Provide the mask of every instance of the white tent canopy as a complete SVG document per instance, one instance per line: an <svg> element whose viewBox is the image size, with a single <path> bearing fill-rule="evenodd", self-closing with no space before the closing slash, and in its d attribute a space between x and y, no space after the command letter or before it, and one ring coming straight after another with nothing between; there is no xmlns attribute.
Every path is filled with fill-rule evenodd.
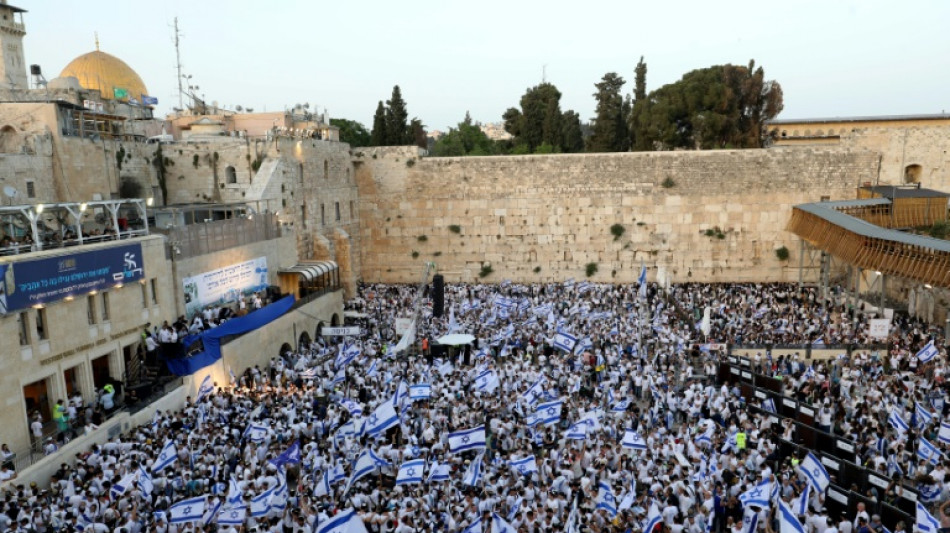
<svg viewBox="0 0 950 533"><path fill-rule="evenodd" d="M476 338L470 334L456 333L443 336L437 340L438 343L444 345L464 345L471 344Z"/></svg>

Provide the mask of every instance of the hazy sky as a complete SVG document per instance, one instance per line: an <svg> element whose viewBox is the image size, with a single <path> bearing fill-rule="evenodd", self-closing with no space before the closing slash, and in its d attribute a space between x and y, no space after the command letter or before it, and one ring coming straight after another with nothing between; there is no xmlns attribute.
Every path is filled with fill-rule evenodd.
<svg viewBox="0 0 950 533"><path fill-rule="evenodd" d="M628 81L624 92L632 92L633 69L641 54L647 59L649 91L677 79L690 70L723 63L745 64L752 58L784 88L785 110L779 118L931 113L950 111L950 2L942 1L686 1L523 1L398 1L170 0L127 2L88 0L8 0L26 10L26 62L40 64L47 78L55 77L73 57L94 49L94 32L98 31L102 50L123 59L139 73L163 113L178 105L172 20L179 17L182 63L208 101L276 111L305 101L338 117L355 119L370 127L377 102L389 98L393 84L400 85L411 116L419 116L430 129L443 129L460 121L468 109L475 121L497 122L506 108L516 106L525 89L540 82L545 64L548 79L562 91L562 109L575 109L585 121L594 115L594 84L607 72L616 71Z"/></svg>

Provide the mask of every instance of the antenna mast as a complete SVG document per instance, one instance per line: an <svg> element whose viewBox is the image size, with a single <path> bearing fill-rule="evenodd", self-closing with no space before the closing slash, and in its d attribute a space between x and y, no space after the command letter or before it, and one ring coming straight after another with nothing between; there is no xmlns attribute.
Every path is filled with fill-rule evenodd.
<svg viewBox="0 0 950 533"><path fill-rule="evenodd" d="M174 38L176 53L176 62L178 89L179 109L184 109L182 96L183 92L182 83L182 78L179 41L180 33L178 27L178 19L176 15L174 19L174 26L175 38Z"/></svg>

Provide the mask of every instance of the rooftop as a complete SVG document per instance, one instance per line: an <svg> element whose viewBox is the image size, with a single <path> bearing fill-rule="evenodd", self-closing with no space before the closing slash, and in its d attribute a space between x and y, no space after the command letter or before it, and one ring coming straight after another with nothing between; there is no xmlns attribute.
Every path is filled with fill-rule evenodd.
<svg viewBox="0 0 950 533"><path fill-rule="evenodd" d="M884 198L949 198L950 194L937 190L922 188L918 186L910 186L879 185L875 186L865 186L861 189L869 190L879 195Z"/></svg>
<svg viewBox="0 0 950 533"><path fill-rule="evenodd" d="M950 120L950 114L941 113L939 114L890 115L872 116L834 117L792 119L781 119L768 121L767 124L772 125L799 124L800 123L817 123L862 122L914 121L927 120Z"/></svg>

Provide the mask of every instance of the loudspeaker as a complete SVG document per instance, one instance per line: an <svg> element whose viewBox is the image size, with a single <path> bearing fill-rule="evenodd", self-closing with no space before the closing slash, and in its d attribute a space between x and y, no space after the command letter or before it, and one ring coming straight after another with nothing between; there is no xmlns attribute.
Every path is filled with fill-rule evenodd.
<svg viewBox="0 0 950 533"><path fill-rule="evenodd" d="M41 75L41 69L40 65L36 64L32 64L31 66L30 64L30 69L31 75L37 76Z"/></svg>
<svg viewBox="0 0 950 533"><path fill-rule="evenodd" d="M432 292L433 310L433 317L441 317L444 312L444 277L440 274L438 274L433 277L433 288Z"/></svg>

